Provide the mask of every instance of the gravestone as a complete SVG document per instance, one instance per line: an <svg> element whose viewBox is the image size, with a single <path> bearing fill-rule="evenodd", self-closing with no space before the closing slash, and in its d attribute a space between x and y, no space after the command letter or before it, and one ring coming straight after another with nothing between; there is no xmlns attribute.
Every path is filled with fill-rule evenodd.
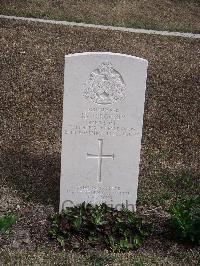
<svg viewBox="0 0 200 266"><path fill-rule="evenodd" d="M115 208L119 209L122 204L129 209L135 209L137 194L141 141L147 70L147 61L133 56L106 52L92 53L84 53L68 55L65 58L64 93L62 139L61 172L60 195L60 210L66 207L73 206L85 202L95 204L105 203Z"/></svg>

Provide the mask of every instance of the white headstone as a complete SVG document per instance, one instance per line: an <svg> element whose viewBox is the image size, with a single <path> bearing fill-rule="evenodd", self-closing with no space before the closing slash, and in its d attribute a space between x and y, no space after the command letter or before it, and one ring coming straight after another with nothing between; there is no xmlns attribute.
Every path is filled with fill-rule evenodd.
<svg viewBox="0 0 200 266"><path fill-rule="evenodd" d="M64 97L62 139L61 174L60 193L60 210L66 207L71 206L84 202L95 204L105 203L115 208L119 208L122 204L131 209L136 206L138 179L144 106L147 71L148 62L143 59L128 55L118 54L107 52L94 52L69 55L65 56Z"/></svg>

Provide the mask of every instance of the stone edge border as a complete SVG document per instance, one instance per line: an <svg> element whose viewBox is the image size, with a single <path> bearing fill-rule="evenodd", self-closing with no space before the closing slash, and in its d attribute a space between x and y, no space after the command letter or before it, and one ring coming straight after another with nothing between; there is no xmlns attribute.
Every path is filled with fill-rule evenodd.
<svg viewBox="0 0 200 266"><path fill-rule="evenodd" d="M191 38L195 38L199 39L200 38L200 34L190 33L179 32L161 31L156 30L140 29L132 28L120 27L110 26L91 24L81 23L64 21L54 20L41 19L35 18L31 18L14 16L0 15L0 18L7 19L24 20L22 21L36 22L45 23L56 24L74 27L74 26L81 27L99 29L107 30L120 31L134 33L152 34L155 35L172 36L177 37Z"/></svg>

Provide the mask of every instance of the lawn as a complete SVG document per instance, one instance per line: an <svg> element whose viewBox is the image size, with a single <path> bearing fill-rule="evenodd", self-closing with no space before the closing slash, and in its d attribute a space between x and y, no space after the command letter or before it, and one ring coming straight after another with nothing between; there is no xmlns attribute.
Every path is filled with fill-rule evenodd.
<svg viewBox="0 0 200 266"><path fill-rule="evenodd" d="M160 1L152 0L139 0L141 1L133 0L88 0L84 1L82 0L78 1L70 0L60 0L56 1L52 0L44 1L46 0L32 0L28 1L22 0L19 1L15 0L1 0L0 14L41 18L63 20L69 21L90 23L107 25L111 25L138 28L190 32L200 32L200 2L197 0L184 1L174 0L164 0Z"/></svg>
<svg viewBox="0 0 200 266"><path fill-rule="evenodd" d="M19 215L18 222L14 225L9 237L0 236L1 260L4 265L17 265L17 263L26 265L55 264L63 265L63 261L68 265L103 265L109 261L110 265L186 265L197 265L200 260L199 253L199 248L188 245L179 244L170 237L166 226L168 215L166 211L171 202L181 195L196 195L200 192L198 187L200 163L199 156L200 138L200 118L199 101L200 97L199 82L199 40L191 39L119 32L71 27L1 19L0 24L1 93L0 102L0 114L2 123L0 129L1 139L0 214L10 211ZM122 255L110 253L99 252L97 256L89 250L83 254L72 252L63 253L55 242L49 240L48 234L49 226L49 217L58 211L59 197L60 162L63 89L64 66L64 54L85 51L107 51L124 53L141 57L147 59L149 63L145 109L138 197L138 212L153 223L155 228L152 235L139 250Z"/></svg>

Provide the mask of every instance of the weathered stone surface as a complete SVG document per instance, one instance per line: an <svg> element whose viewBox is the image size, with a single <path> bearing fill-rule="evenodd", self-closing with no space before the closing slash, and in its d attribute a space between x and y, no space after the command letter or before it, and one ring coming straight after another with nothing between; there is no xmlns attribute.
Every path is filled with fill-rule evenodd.
<svg viewBox="0 0 200 266"><path fill-rule="evenodd" d="M84 201L96 204L104 202L118 209L123 204L130 208L135 207L137 196L137 190L143 115L146 82L147 64L146 60L131 56L111 53L84 53L66 56L65 71L64 106L63 119L61 175L60 198L60 210L65 207L81 203Z"/></svg>

